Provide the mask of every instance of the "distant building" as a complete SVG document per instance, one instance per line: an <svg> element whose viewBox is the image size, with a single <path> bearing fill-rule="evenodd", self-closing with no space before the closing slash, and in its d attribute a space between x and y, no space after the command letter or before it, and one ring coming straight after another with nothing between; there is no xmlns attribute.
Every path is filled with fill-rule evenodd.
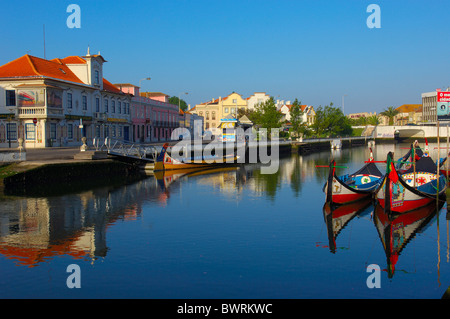
<svg viewBox="0 0 450 319"><path fill-rule="evenodd" d="M370 117L375 115L376 117L376 112L361 112L359 113L352 113L347 115L348 118L353 119L358 119L364 117Z"/></svg>
<svg viewBox="0 0 450 319"><path fill-rule="evenodd" d="M308 126L309 126L314 123L315 117L315 112L313 106L307 105L300 105L300 106L302 113L302 123L304 123ZM285 103L280 109L280 111L283 115L281 121L285 122L283 121L291 122L291 116L290 112L292 107L292 104L286 105Z"/></svg>
<svg viewBox="0 0 450 319"><path fill-rule="evenodd" d="M221 125L221 119L228 117L229 114L237 118L238 110L241 109L247 110L247 100L242 98L240 94L234 92L229 95L223 98L213 99L211 101L198 104L189 111L204 118L204 130L209 131L214 135L218 135L222 134Z"/></svg>
<svg viewBox="0 0 450 319"><path fill-rule="evenodd" d="M265 102L270 99L270 96L264 92L255 92L254 94L247 98L247 109L250 110L255 110L255 108L257 104L261 104Z"/></svg>
<svg viewBox="0 0 450 319"><path fill-rule="evenodd" d="M423 113L422 119L424 123L432 124L436 124L437 120L437 114L436 110L437 106L437 91L433 91L433 92L422 93L421 95L422 99Z"/></svg>
<svg viewBox="0 0 450 319"><path fill-rule="evenodd" d="M395 125L417 124L422 123L422 117L423 119L422 112L422 104L405 104L396 108L396 109L399 113L395 116L394 121Z"/></svg>
<svg viewBox="0 0 450 319"><path fill-rule="evenodd" d="M140 87L127 83L114 84L124 92L133 95L131 101L132 107L131 116L133 141L142 143L146 142L169 141L173 130L179 126L179 121L178 106L173 104L168 103L169 95L158 92L140 92Z"/></svg>

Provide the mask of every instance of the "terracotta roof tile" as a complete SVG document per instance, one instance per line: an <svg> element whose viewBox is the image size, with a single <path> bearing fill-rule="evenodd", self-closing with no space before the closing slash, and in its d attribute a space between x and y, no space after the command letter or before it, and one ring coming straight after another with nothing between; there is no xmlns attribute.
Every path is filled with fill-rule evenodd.
<svg viewBox="0 0 450 319"><path fill-rule="evenodd" d="M114 93L122 93L122 91L118 88L115 86L110 82L104 78L103 79L103 90L108 91Z"/></svg>
<svg viewBox="0 0 450 319"><path fill-rule="evenodd" d="M47 60L29 55L25 55L4 65L0 66L0 78L21 77L35 77L37 76L54 78L77 83L83 83L66 65L61 63L60 60Z"/></svg>

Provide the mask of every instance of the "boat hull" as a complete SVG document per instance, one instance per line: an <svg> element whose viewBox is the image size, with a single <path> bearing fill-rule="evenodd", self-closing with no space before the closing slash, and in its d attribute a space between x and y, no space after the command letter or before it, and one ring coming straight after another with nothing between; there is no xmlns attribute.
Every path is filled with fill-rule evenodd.
<svg viewBox="0 0 450 319"><path fill-rule="evenodd" d="M396 182L394 182L388 178L384 179L380 187L375 194L376 199L382 208L392 213L405 213L425 206L434 201L442 200L445 195L445 191L446 187L441 186L446 184L445 177L441 176L439 180L441 185L439 194L436 192L435 194L422 192L417 187L412 187L405 182L401 176ZM386 184L389 183L389 187L388 189L389 193L386 197ZM437 184L435 179L433 184Z"/></svg>

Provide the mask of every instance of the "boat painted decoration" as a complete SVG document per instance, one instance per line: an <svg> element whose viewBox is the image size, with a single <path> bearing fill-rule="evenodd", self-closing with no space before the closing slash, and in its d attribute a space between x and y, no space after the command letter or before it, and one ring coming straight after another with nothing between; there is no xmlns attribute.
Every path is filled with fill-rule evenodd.
<svg viewBox="0 0 450 319"><path fill-rule="evenodd" d="M445 200L445 191L447 186L445 176L437 174L437 166L429 156L422 156L416 161L407 170L398 171L392 159L393 155L390 151L387 156L387 170L381 184L375 193L375 197L381 206L389 213L404 213L426 205L433 201L440 200Z"/></svg>
<svg viewBox="0 0 450 319"><path fill-rule="evenodd" d="M363 199L372 195L374 191L378 188L383 176L383 175L377 167L373 160L372 150L370 150L371 154L368 161L366 163L361 169L351 174L339 176L335 175L337 166L334 158L329 165L329 173L327 181L325 184L323 189L326 195L326 202L336 204L344 204L349 203Z"/></svg>
<svg viewBox="0 0 450 319"><path fill-rule="evenodd" d="M165 143L155 162L154 171L172 170L185 169L200 168L204 168L216 166L228 165L237 163L239 157L234 151L234 153L222 156L206 156L183 158L175 158L169 155L167 151L169 144Z"/></svg>

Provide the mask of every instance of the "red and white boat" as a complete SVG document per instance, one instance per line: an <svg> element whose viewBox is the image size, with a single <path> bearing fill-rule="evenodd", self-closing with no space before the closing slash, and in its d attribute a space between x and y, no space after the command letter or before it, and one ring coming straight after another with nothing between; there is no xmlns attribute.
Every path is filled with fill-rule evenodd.
<svg viewBox="0 0 450 319"><path fill-rule="evenodd" d="M359 170L354 173L340 176L336 176L336 163L334 159L331 162L329 166L329 175L323 189L326 195L326 202L334 204L344 204L354 202L372 196L374 192L378 187L384 175L379 170L373 160L372 151L368 162Z"/></svg>
<svg viewBox="0 0 450 319"><path fill-rule="evenodd" d="M437 174L437 167L433 160L427 156L422 156L407 169L400 172L396 169L392 159L393 155L390 151L387 156L387 172L375 194L376 199L386 212L391 213L403 213L425 206L434 200L445 200L445 193L447 185L445 176Z"/></svg>

